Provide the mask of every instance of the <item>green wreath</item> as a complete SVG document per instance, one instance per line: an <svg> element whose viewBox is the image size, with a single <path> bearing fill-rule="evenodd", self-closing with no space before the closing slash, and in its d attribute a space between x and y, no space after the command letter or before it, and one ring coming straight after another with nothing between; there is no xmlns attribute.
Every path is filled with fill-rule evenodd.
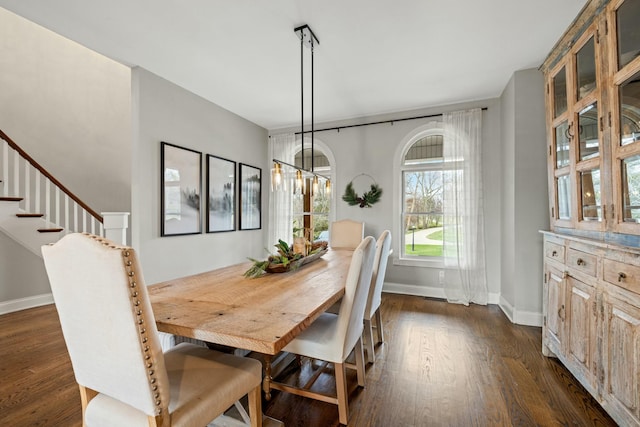
<svg viewBox="0 0 640 427"><path fill-rule="evenodd" d="M351 181L346 187L344 195L342 196L342 200L346 202L351 206L359 205L360 208L369 207L379 201L382 194L382 189L375 183L370 185L370 191L366 192L360 197L355 191L353 187L353 183Z"/></svg>

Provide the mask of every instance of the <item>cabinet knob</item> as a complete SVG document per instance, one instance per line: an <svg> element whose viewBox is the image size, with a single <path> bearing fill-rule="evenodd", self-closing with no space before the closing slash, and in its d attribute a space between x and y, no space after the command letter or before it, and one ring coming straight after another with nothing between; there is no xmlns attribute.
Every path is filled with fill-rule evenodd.
<svg viewBox="0 0 640 427"><path fill-rule="evenodd" d="M586 263L582 258L578 258L576 262L578 266L586 265Z"/></svg>
<svg viewBox="0 0 640 427"><path fill-rule="evenodd" d="M557 256L557 252L558 251L554 250L552 252L552 257L556 257Z"/></svg>
<svg viewBox="0 0 640 427"><path fill-rule="evenodd" d="M622 282L627 277L625 273L623 272L619 272L618 275L618 282Z"/></svg>

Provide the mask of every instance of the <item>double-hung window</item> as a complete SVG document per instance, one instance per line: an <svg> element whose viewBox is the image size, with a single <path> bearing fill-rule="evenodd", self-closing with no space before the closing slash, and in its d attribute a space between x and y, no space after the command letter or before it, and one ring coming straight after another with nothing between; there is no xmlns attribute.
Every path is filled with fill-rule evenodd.
<svg viewBox="0 0 640 427"><path fill-rule="evenodd" d="M400 257L405 259L428 260L438 260L442 258L445 220L443 213L443 193L447 168L444 167L442 146L443 138L441 132L432 132L425 136L421 136L410 145L404 155L401 166L402 184L402 236Z"/></svg>

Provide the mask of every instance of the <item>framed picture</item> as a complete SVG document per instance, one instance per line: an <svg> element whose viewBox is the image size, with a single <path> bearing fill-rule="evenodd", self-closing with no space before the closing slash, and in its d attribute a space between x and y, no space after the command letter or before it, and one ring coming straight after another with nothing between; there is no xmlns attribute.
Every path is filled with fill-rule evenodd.
<svg viewBox="0 0 640 427"><path fill-rule="evenodd" d="M240 230L261 229L261 169L246 164L240 163L239 167L240 185L240 213L239 218L240 226Z"/></svg>
<svg viewBox="0 0 640 427"><path fill-rule="evenodd" d="M202 172L202 153L162 141L161 146L161 236L167 236L193 234L201 233L202 229L200 207Z"/></svg>
<svg viewBox="0 0 640 427"><path fill-rule="evenodd" d="M230 231L235 231L235 208L236 204L235 187L235 178L236 162L215 156L211 155L207 155L207 211L206 220L208 233Z"/></svg>

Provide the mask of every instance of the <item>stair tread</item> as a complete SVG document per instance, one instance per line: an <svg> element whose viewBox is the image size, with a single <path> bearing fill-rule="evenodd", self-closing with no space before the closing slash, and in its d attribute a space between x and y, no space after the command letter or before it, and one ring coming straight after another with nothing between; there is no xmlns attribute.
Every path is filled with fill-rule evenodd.
<svg viewBox="0 0 640 427"><path fill-rule="evenodd" d="M44 214L38 213L20 213L16 214L16 217L23 218L39 218L44 216Z"/></svg>
<svg viewBox="0 0 640 427"><path fill-rule="evenodd" d="M0 201L22 201L23 199L24 198L18 197L0 197Z"/></svg>
<svg viewBox="0 0 640 427"><path fill-rule="evenodd" d="M63 228L39 228L37 231L41 233L52 233L59 232L63 231Z"/></svg>

